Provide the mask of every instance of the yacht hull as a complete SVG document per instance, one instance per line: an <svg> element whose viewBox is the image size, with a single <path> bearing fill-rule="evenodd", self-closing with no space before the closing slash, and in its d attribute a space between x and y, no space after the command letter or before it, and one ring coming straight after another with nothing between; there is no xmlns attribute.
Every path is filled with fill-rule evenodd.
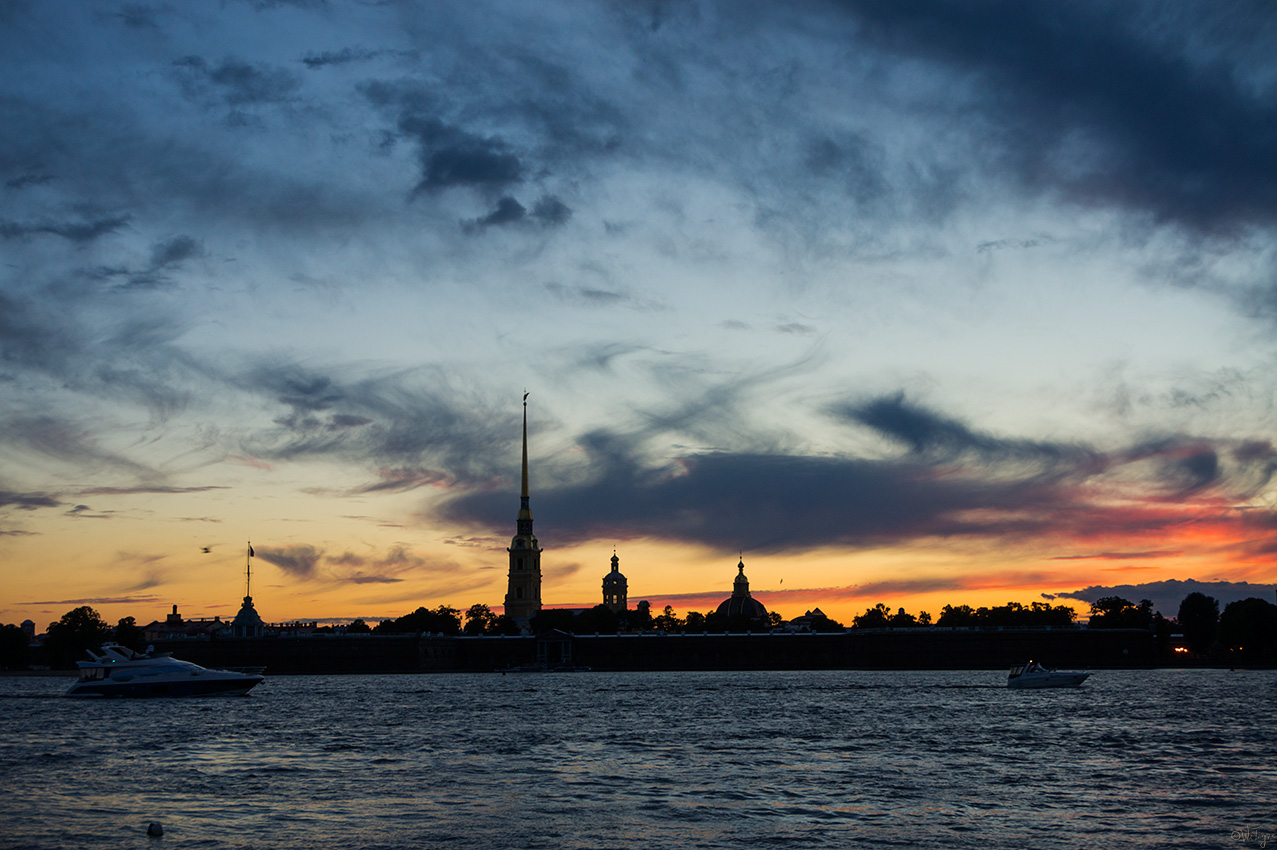
<svg viewBox="0 0 1277 850"><path fill-rule="evenodd" d="M1008 687L1015 689L1030 689L1076 687L1080 686L1091 674L1084 672L1082 673L1059 673L1028 678L1024 677L1008 682Z"/></svg>
<svg viewBox="0 0 1277 850"><path fill-rule="evenodd" d="M145 698L168 697L235 696L244 695L265 679L259 675L244 678L226 679L205 679L185 681L85 682L74 685L65 696L81 698Z"/></svg>

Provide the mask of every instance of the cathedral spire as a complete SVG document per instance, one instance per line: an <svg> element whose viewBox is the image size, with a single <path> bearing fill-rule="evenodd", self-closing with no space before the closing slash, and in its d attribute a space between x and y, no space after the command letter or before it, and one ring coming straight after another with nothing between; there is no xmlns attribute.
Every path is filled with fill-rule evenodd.
<svg viewBox="0 0 1277 850"><path fill-rule="evenodd" d="M529 504L528 446L527 429L527 400L529 393L525 392L523 399L522 451L520 505L516 522L516 533L508 550L509 558L508 591L505 599L504 612L517 620L525 620L541 610L541 581L540 558L541 550L533 530L533 519Z"/></svg>
<svg viewBox="0 0 1277 850"><path fill-rule="evenodd" d="M527 400L529 393L525 391L523 398L522 452L521 489L519 519L531 519L529 500L528 454L527 441Z"/></svg>

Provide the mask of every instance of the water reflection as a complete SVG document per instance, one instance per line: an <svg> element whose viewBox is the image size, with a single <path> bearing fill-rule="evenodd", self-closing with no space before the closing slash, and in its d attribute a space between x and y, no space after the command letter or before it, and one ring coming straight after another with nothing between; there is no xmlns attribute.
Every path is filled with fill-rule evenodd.
<svg viewBox="0 0 1277 850"><path fill-rule="evenodd" d="M1272 699L1277 673L1212 671L1102 672L1077 691L1007 692L998 673L678 673L613 675L277 677L247 699L86 703L59 699L62 680L0 680L9 700L0 757L6 776L22 776L0 804L0 818L13 827L0 846L146 847L145 825L160 820L173 847L307 847L325 844L359 847L623 847L849 846L1066 847L1146 843L1220 846L1237 825L1270 819L1274 757Z"/></svg>

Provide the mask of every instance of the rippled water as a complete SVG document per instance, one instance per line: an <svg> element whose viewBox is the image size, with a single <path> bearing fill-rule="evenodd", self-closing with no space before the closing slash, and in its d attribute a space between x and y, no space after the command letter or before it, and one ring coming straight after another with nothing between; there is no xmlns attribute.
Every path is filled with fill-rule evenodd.
<svg viewBox="0 0 1277 850"><path fill-rule="evenodd" d="M998 672L854 672L446 675L272 677L248 697L198 700L86 701L60 699L69 679L1 678L0 847L171 848L463 848L1016 847L1256 847L1277 828L1277 671L1102 671L1079 690L1008 692ZM163 839L145 836L150 821L163 823Z"/></svg>

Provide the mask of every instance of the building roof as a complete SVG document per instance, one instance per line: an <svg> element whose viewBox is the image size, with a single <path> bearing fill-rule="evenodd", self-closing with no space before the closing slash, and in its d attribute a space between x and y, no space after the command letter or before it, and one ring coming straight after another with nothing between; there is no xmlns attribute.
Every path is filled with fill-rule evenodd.
<svg viewBox="0 0 1277 850"><path fill-rule="evenodd" d="M619 570L619 557L614 553L611 560L611 571L603 577L603 582L604 586L619 585L623 586L627 583L627 579Z"/></svg>
<svg viewBox="0 0 1277 850"><path fill-rule="evenodd" d="M738 564L738 574L734 581L733 591L732 595L718 606L716 613L720 615L731 616L742 616L752 619L765 619L768 615L764 605L750 596L748 580L744 573L743 558Z"/></svg>

